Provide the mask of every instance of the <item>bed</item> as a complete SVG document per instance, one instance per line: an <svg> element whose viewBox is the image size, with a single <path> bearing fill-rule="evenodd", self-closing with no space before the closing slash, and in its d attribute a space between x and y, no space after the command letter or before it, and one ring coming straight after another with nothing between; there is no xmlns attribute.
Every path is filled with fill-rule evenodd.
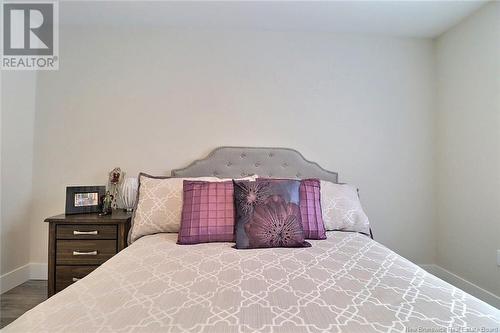
<svg viewBox="0 0 500 333"><path fill-rule="evenodd" d="M177 233L163 233L142 237L87 276L26 313L3 330L7 332L294 332L418 332L485 331L500 332L500 311L428 273L365 235L349 232L329 231L326 240L312 240L309 248L286 248L235 250L230 243L212 243L184 246L176 245ZM198 176L239 177L254 173L266 176L298 178L315 177L337 182L337 174L323 169L315 163L307 161L297 152L292 149L223 147L215 150L208 157L194 162L186 168L172 171L172 175L177 177Z"/></svg>

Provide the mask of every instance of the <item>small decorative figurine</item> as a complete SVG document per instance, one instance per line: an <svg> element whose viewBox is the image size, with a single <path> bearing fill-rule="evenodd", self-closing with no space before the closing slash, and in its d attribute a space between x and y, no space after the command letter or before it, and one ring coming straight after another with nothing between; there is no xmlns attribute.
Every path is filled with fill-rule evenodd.
<svg viewBox="0 0 500 333"><path fill-rule="evenodd" d="M102 206L102 213L99 215L107 215L112 213L112 205L114 197L109 193L111 192L107 191L103 199Z"/></svg>
<svg viewBox="0 0 500 333"><path fill-rule="evenodd" d="M111 207L114 209L118 208L117 201L120 185L123 179L124 175L124 174L119 167L117 167L110 171L109 176L109 187L108 187L113 198L112 200Z"/></svg>

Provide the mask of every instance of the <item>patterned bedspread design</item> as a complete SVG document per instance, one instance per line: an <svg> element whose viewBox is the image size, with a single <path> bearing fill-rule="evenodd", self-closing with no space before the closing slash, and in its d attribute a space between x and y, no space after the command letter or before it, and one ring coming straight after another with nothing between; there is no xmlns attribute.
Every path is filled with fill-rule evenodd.
<svg viewBox="0 0 500 333"><path fill-rule="evenodd" d="M312 241L311 248L235 250L230 243L216 243L193 245L176 245L177 234L160 234L143 237L111 259L88 276L33 309L5 328L5 332L217 332L267 332L271 333L306 332L310 333L331 332L418 332L427 329L442 332L460 331L465 328L500 332L500 311L437 278L366 236L354 233L328 232L328 240Z"/></svg>

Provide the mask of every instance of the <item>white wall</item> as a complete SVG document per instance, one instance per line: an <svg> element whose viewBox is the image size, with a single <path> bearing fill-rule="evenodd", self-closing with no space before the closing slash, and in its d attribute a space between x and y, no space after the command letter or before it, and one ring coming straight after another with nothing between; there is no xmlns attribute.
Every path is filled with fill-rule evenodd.
<svg viewBox="0 0 500 333"><path fill-rule="evenodd" d="M34 213L31 228L31 262L46 261L47 231L43 218L64 211L65 186L79 184L105 184L108 170L118 165L132 175L144 170L154 174L168 174L170 169L181 167L221 145L282 146L298 149L309 159L319 162L324 168L339 171L341 180L359 185L363 203L372 222L376 239L406 257L420 263L434 262L435 252L434 226L433 163L434 120L433 115L433 54L431 41L418 39L309 33L239 32L154 29L126 27L64 28L60 29L60 70L56 72L40 72L38 77L34 156Z"/></svg>
<svg viewBox="0 0 500 333"><path fill-rule="evenodd" d="M437 157L438 242L437 263L446 269L468 280L493 293L500 296L500 268L496 263L496 252L500 247L500 22L500 2L492 2L437 39L436 44L437 87L438 91L437 107L438 159Z"/></svg>
<svg viewBox="0 0 500 333"><path fill-rule="evenodd" d="M1 106L2 110L1 133L1 195L0 250L1 254L0 273L2 285L0 291L12 287L11 282L15 280L8 273L29 263L30 259L30 230L32 218L32 176L35 104L35 94L36 72L17 72L1 71Z"/></svg>

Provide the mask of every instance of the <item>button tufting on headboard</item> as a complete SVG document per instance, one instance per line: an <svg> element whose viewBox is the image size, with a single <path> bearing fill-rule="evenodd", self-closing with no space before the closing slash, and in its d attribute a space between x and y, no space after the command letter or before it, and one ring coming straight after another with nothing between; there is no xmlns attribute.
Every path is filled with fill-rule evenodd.
<svg viewBox="0 0 500 333"><path fill-rule="evenodd" d="M243 177L253 173L267 177L290 178L317 178L334 182L338 181L337 173L326 170L320 167L317 163L308 161L296 150L285 148L232 147L219 147L211 152L207 157L193 162L185 168L172 170L171 175L174 177L189 177L212 176L223 178L232 178ZM255 170L249 173L248 170Z"/></svg>

